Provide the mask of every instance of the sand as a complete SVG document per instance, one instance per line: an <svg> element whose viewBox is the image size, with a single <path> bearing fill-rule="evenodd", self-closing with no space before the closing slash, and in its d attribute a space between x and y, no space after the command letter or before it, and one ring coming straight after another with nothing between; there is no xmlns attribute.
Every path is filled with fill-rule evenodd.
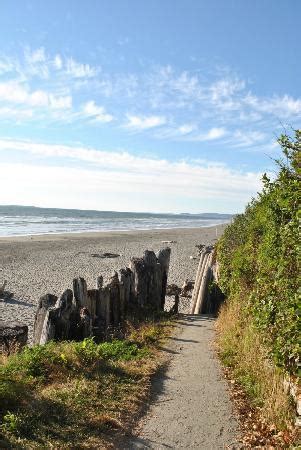
<svg viewBox="0 0 301 450"><path fill-rule="evenodd" d="M198 250L195 246L200 243L205 244L213 243L221 235L225 225L221 225L217 227L123 232L108 232L52 235L0 238L0 285L7 279L7 290L14 293L13 299L0 300L0 319L8 321L18 321L29 325L29 342L32 338L32 330L36 306L40 296L49 293L60 295L66 288L72 288L72 279L79 276L85 277L89 288L94 288L97 276L102 275L106 281L114 271L128 266L131 257L141 257L146 249L157 251L167 245L161 241L177 241L169 246L172 250L168 283L176 283L181 287L186 278L193 281L198 263ZM117 253L120 257L109 259L103 259L90 256L104 252ZM189 312L189 299L181 299L180 311L185 313Z"/></svg>

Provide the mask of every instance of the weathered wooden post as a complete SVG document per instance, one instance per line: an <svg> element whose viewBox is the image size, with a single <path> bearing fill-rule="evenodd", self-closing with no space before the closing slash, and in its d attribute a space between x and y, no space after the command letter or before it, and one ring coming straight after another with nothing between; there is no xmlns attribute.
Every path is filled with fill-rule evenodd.
<svg viewBox="0 0 301 450"><path fill-rule="evenodd" d="M142 307L149 306L158 309L164 309L164 306L166 291L171 249L170 248L166 248L159 251L157 255L152 251L146 250L143 258L131 258L131 267L134 277L135 296L137 300L138 305Z"/></svg>
<svg viewBox="0 0 301 450"><path fill-rule="evenodd" d="M145 262L142 258L132 258L130 263L130 267L134 275L134 288L135 296L137 300L137 304L141 307L146 306L147 300L147 278Z"/></svg>
<svg viewBox="0 0 301 450"><path fill-rule="evenodd" d="M120 283L118 278L118 274L116 271L111 278L110 282L107 286L109 290L110 302L111 315L112 319L112 324L114 327L118 327L120 323L121 319L120 300Z"/></svg>
<svg viewBox="0 0 301 450"><path fill-rule="evenodd" d="M207 254L204 260L204 269L201 283L198 296L194 313L199 315L202 311L203 305L207 291L208 283L211 276L212 253L208 253L210 254Z"/></svg>
<svg viewBox="0 0 301 450"><path fill-rule="evenodd" d="M96 289L101 289L103 286L103 276L98 276L97 278L96 285Z"/></svg>
<svg viewBox="0 0 301 450"><path fill-rule="evenodd" d="M73 293L71 289L66 289L63 293L60 298L56 303L55 306L59 309L58 313L57 322L55 326L55 339L62 340L69 339L70 335L71 320L71 316L73 307Z"/></svg>
<svg viewBox="0 0 301 450"><path fill-rule="evenodd" d="M59 312L59 308L53 307L52 307L47 310L43 325L39 344L41 345L45 344L51 340L55 339L56 326L58 319Z"/></svg>
<svg viewBox="0 0 301 450"><path fill-rule="evenodd" d="M197 271L196 276L191 302L191 314L194 314L196 304L202 278L202 275L204 267L203 265L205 256L207 252L206 248L203 248L202 253L201 251L200 259Z"/></svg>
<svg viewBox="0 0 301 450"><path fill-rule="evenodd" d="M96 318L96 313L97 305L99 298L99 290L97 289L88 289L87 292L87 306L86 306L89 312L91 317L92 323L94 323Z"/></svg>
<svg viewBox="0 0 301 450"><path fill-rule="evenodd" d="M75 278L73 281L73 289L76 306L79 308L84 307L88 307L87 303L87 286L86 282L84 278L78 277L80 278Z"/></svg>
<svg viewBox="0 0 301 450"><path fill-rule="evenodd" d="M146 304L151 307L155 309L160 309L161 305L162 281L162 268L158 261L156 256L153 251L146 250L143 258L145 266L145 280L144 282L146 286Z"/></svg>
<svg viewBox="0 0 301 450"><path fill-rule="evenodd" d="M204 280L205 280L204 276L206 272L208 264L209 256L210 256L208 252L206 250L204 257L200 273L200 281L199 288L195 302L194 309L192 313L195 314L199 314L199 307L203 293L204 289Z"/></svg>
<svg viewBox="0 0 301 450"><path fill-rule="evenodd" d="M100 289L99 288L98 300L96 306L96 311L98 327L101 329L99 330L105 330L110 322L109 296L108 288L104 287Z"/></svg>
<svg viewBox="0 0 301 450"><path fill-rule="evenodd" d="M34 332L33 343L36 344L40 344L45 320L48 315L49 308L54 307L57 301L57 296L50 294L46 294L40 298L38 305L38 308L35 316L34 327Z"/></svg>
<svg viewBox="0 0 301 450"><path fill-rule="evenodd" d="M78 325L80 330L81 338L83 339L91 336L92 334L92 320L91 315L87 308L83 306L80 310L80 321Z"/></svg>
<svg viewBox="0 0 301 450"><path fill-rule="evenodd" d="M165 299L166 293L167 282L169 269L171 250L172 249L168 247L166 248L161 250L157 253L157 257L158 261L161 266L162 281L161 298L161 309L164 310Z"/></svg>
<svg viewBox="0 0 301 450"><path fill-rule="evenodd" d="M121 269L119 272L120 283L122 287L121 290L121 314L122 318L124 318L128 310L129 306L132 301L132 290L133 278L133 274L130 268L125 268L127 269Z"/></svg>

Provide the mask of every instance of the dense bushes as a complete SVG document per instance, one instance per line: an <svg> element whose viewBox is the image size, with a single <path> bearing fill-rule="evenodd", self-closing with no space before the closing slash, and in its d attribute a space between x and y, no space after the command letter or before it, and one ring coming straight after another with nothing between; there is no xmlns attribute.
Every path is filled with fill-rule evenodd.
<svg viewBox="0 0 301 450"><path fill-rule="evenodd" d="M297 130L293 138L286 135L281 136L279 142L283 149L284 159L277 161L279 171L275 180L271 181L267 175L263 175L264 189L247 207L244 214L238 215L226 229L218 245L217 256L220 266L220 285L230 302L240 302L241 321L253 325L276 364L291 373L297 373L300 357L300 322L301 306L300 302L298 252L300 253L299 238L300 202L301 130Z"/></svg>

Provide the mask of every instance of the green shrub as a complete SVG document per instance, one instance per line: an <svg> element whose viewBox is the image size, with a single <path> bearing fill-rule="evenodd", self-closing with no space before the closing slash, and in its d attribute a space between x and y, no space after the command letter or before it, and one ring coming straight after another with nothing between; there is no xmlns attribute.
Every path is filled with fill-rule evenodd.
<svg viewBox="0 0 301 450"><path fill-rule="evenodd" d="M117 360L123 360L128 361L134 359L139 359L148 355L149 351L145 348L139 348L136 343L132 343L128 341L122 340L115 340L111 342L106 342L99 345L99 350L100 354L104 359Z"/></svg>
<svg viewBox="0 0 301 450"><path fill-rule="evenodd" d="M19 416L9 411L3 416L1 427L2 430L5 431L15 434L19 434L20 426L22 422Z"/></svg>
<svg viewBox="0 0 301 450"><path fill-rule="evenodd" d="M218 244L217 256L220 266L220 286L229 299L242 302L242 315L257 328L277 365L292 373L297 371L300 360L300 316L301 312L300 293L299 258L300 250L299 235L301 180L300 172L301 130L296 130L294 139L284 134L278 141L282 147L286 161L278 160L279 172L275 180L271 181L265 174L263 178L264 189L247 207L244 214L237 215L225 231Z"/></svg>
<svg viewBox="0 0 301 450"><path fill-rule="evenodd" d="M55 351L55 343L53 342L43 346L25 347L21 353L11 356L8 362L1 370L8 374L17 374L37 378L47 376L53 365L60 362L58 356Z"/></svg>

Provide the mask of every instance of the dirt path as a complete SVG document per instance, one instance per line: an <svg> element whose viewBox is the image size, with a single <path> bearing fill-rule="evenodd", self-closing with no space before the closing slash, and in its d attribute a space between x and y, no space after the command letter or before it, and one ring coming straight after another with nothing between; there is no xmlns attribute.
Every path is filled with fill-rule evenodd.
<svg viewBox="0 0 301 450"><path fill-rule="evenodd" d="M176 449L180 448L191 449L215 449L232 448L237 444L238 426L232 412L232 407L218 362L211 347L214 337L214 319L209 316L184 316L179 322L178 332L171 339L171 344L165 349L171 356L170 364L166 372L158 376L154 383L152 399L149 411L143 420L139 434L136 438L132 438L129 443L124 445L123 449L163 449L167 448Z"/></svg>

